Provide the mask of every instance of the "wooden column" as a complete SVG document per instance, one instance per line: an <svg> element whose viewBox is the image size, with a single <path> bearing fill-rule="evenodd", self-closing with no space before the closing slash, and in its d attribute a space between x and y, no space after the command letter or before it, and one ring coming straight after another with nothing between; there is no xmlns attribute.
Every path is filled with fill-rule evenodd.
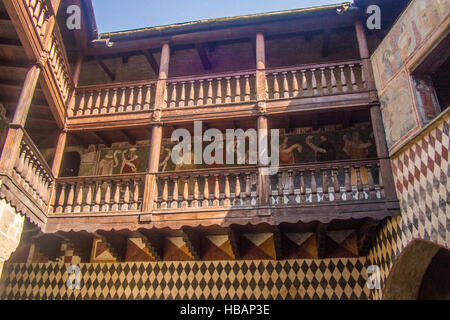
<svg viewBox="0 0 450 320"><path fill-rule="evenodd" d="M41 70L39 66L33 65L28 71L20 95L16 109L6 137L0 161L0 172L7 174L10 174L19 155L20 146L23 135L23 130L27 117Z"/></svg>
<svg viewBox="0 0 450 320"><path fill-rule="evenodd" d="M261 163L261 157L268 157L268 121L266 107L267 94L266 81L265 41L263 32L259 31L256 35L256 81L258 116L257 122L258 136L258 186L257 190L260 204L265 205L269 203L270 182L270 178L267 174L266 169L267 164Z"/></svg>
<svg viewBox="0 0 450 320"><path fill-rule="evenodd" d="M60 132L54 156L52 167L52 172L54 177L59 177L60 170L64 154L67 137L67 130L64 130Z"/></svg>
<svg viewBox="0 0 450 320"><path fill-rule="evenodd" d="M370 59L368 46L367 41L364 24L360 19L355 22L355 28L357 39L360 56L362 60L363 66L363 70L366 81L366 88L370 90L375 90L375 85L372 65Z"/></svg>
<svg viewBox="0 0 450 320"><path fill-rule="evenodd" d="M157 197L156 172L157 174L159 167L160 152L162 140L162 131L163 129L161 119L161 110L166 107L167 99L167 94L166 81L168 77L170 57L170 47L168 42L164 42L162 48L161 57L158 80L156 90L155 105L153 117L153 123L151 130L151 139L149 157L148 172L146 176L143 205L143 212L149 212L152 210L154 198Z"/></svg>
<svg viewBox="0 0 450 320"><path fill-rule="evenodd" d="M73 79L74 87L72 91L68 106L68 116L73 116L74 114L75 105L76 101L76 89L78 85L79 81L79 77L81 72L81 68L83 60L83 57L80 53L77 58L74 69L73 75Z"/></svg>
<svg viewBox="0 0 450 320"><path fill-rule="evenodd" d="M382 177L385 191L385 195L387 200L397 200L396 190L392 170L391 162L385 136L385 132L382 120L382 116L381 111L379 105L373 105L370 109L371 118L374 135L377 151L377 155L380 159L380 163L381 177Z"/></svg>

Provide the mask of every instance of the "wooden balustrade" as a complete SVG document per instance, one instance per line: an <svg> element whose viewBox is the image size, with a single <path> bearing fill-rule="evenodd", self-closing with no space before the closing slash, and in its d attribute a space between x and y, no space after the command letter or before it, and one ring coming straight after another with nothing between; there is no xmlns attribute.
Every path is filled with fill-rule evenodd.
<svg viewBox="0 0 450 320"><path fill-rule="evenodd" d="M133 175L121 175L94 177L81 177L61 178L57 179L55 187L56 191L55 202L54 206L56 214L69 213L88 213L111 212L134 212L142 210L142 203L144 188L145 174L135 174Z"/></svg>
<svg viewBox="0 0 450 320"><path fill-rule="evenodd" d="M137 82L122 84L113 84L104 86L89 86L77 88L75 108L73 112L73 116L81 116L101 114L111 114L127 112L142 111L153 109L156 87L156 81L148 81L144 82Z"/></svg>
<svg viewBox="0 0 450 320"><path fill-rule="evenodd" d="M271 176L271 190L270 199L272 205L281 205L311 203L348 201L377 200L384 199L384 189L380 173L380 166L379 162L376 158L375 160L353 160L337 162L328 162L300 165L286 166L280 167L277 175Z"/></svg>
<svg viewBox="0 0 450 320"><path fill-rule="evenodd" d="M165 209L202 208L233 207L257 206L258 202L257 185L258 170L254 167L241 167L239 168L225 168L221 170L200 170L185 172L175 172L157 173L157 179L158 193L154 205L154 210Z"/></svg>
<svg viewBox="0 0 450 320"><path fill-rule="evenodd" d="M49 19L51 15L49 5L50 5L49 1L45 0L23 0L23 4L24 3L37 34L41 42L43 43L48 31L49 23Z"/></svg>
<svg viewBox="0 0 450 320"><path fill-rule="evenodd" d="M268 99L278 99L313 96L326 95L356 92L364 89L365 85L364 72L362 72L362 62L359 60L352 61L314 65L297 66L288 68L281 68L268 70L266 75Z"/></svg>
<svg viewBox="0 0 450 320"><path fill-rule="evenodd" d="M14 166L13 177L14 181L25 191L45 210L47 210L51 195L51 190L54 179L52 172L45 160L34 144L31 139L25 131L23 131L24 134L21 142L19 154Z"/></svg>
<svg viewBox="0 0 450 320"><path fill-rule="evenodd" d="M231 73L178 78L171 78L167 84L168 99L167 108L177 108L197 106L236 103L253 101L256 99L255 88L255 72L243 72L241 73Z"/></svg>

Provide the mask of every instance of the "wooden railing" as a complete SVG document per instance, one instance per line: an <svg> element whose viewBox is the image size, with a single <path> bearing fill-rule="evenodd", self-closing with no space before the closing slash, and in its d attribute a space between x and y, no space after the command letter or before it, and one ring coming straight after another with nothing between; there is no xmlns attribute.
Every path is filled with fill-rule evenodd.
<svg viewBox="0 0 450 320"><path fill-rule="evenodd" d="M131 175L121 175L90 177L80 177L60 178L56 180L55 187L55 213L81 213L118 212L130 212L141 211L143 198L145 174L135 174Z"/></svg>
<svg viewBox="0 0 450 320"><path fill-rule="evenodd" d="M380 173L380 166L378 158L373 160L353 160L337 162L329 162L287 166L280 167L277 175L270 176L271 186L270 203L273 205L281 205L311 203L333 203L345 201L379 200L385 198L383 185Z"/></svg>
<svg viewBox="0 0 450 320"><path fill-rule="evenodd" d="M23 131L23 136L20 147L19 156L15 163L13 173L13 178L18 185L25 191L46 211L48 208L51 195L51 190L54 179L52 172L45 160L31 139L25 131Z"/></svg>
<svg viewBox="0 0 450 320"><path fill-rule="evenodd" d="M42 44L44 43L47 33L49 25L49 20L51 15L51 11L49 5L50 5L49 1L45 0L23 0L24 3L37 34Z"/></svg>
<svg viewBox="0 0 450 320"><path fill-rule="evenodd" d="M362 63L359 59L354 61L350 61L309 65L297 66L286 68L280 68L267 70L266 77L266 82L267 94L269 99L277 99L326 95L353 92L359 91L365 88L364 72L362 72Z"/></svg>
<svg viewBox="0 0 450 320"><path fill-rule="evenodd" d="M255 79L255 71L249 71L247 72L238 72L187 77L173 78L169 79L167 84L168 88L168 108L176 108L233 103L252 101L256 100Z"/></svg>
<svg viewBox="0 0 450 320"><path fill-rule="evenodd" d="M153 109L156 87L156 81L121 83L116 84L93 86L88 86L77 88L75 108L73 111L73 116L82 116L100 114L111 114L127 112L142 111Z"/></svg>
<svg viewBox="0 0 450 320"><path fill-rule="evenodd" d="M186 172L169 172L157 174L157 196L154 202L154 210L162 209L201 208L236 207L256 206L258 202L257 186L258 172L257 168L253 167L242 167L238 168L227 168L215 170L198 170Z"/></svg>

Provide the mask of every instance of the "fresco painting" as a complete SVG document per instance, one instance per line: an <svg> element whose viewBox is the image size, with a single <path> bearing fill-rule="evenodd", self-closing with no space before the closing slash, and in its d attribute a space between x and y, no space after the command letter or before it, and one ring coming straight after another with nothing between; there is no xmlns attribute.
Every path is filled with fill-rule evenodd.
<svg viewBox="0 0 450 320"><path fill-rule="evenodd" d="M416 106L419 114L422 125L426 125L428 123L438 115L441 111L432 80L430 76L412 76L412 83L414 87L415 95Z"/></svg>
<svg viewBox="0 0 450 320"><path fill-rule="evenodd" d="M389 147L391 147L399 141L406 134L418 126L415 115L414 108L413 98L410 90L408 78L406 72L402 72L392 81L390 85L380 97L381 108L386 134L386 139Z"/></svg>
<svg viewBox="0 0 450 320"><path fill-rule="evenodd" d="M96 171L97 175L127 174L139 173L147 171L148 157L148 146L130 146L126 147L122 147L103 149L99 151L99 158Z"/></svg>

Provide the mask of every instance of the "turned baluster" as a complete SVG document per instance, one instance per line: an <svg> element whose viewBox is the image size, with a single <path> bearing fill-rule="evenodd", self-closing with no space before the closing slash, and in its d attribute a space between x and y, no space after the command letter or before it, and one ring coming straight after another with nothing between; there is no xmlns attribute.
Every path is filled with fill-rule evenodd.
<svg viewBox="0 0 450 320"><path fill-rule="evenodd" d="M164 209L168 208L168 177L164 177L163 180L163 189L161 199L161 208Z"/></svg>
<svg viewBox="0 0 450 320"><path fill-rule="evenodd" d="M299 94L299 87L297 75L297 71L291 71L292 75L292 95L293 97L297 97Z"/></svg>
<svg viewBox="0 0 450 320"><path fill-rule="evenodd" d="M334 197L336 201L341 200L340 186L338 178L338 170L337 168L333 168L332 170L333 184L334 193Z"/></svg>
<svg viewBox="0 0 450 320"><path fill-rule="evenodd" d="M347 201L352 200L352 190L350 176L349 167L344 167L345 181L345 191L346 199Z"/></svg>
<svg viewBox="0 0 450 320"><path fill-rule="evenodd" d="M231 199L230 201L231 195L231 193L229 179L229 175L227 172L225 175L224 173L225 178L224 195L224 201L223 205L226 206L230 206L231 204Z"/></svg>
<svg viewBox="0 0 450 320"><path fill-rule="evenodd" d="M236 174L235 175L235 199L234 204L240 205L241 191L240 174L238 173Z"/></svg>
<svg viewBox="0 0 450 320"><path fill-rule="evenodd" d="M358 198L359 200L363 200L364 199L363 186L363 185L360 172L360 167L358 166L356 167L355 167L357 178L357 182Z"/></svg>
<svg viewBox="0 0 450 320"><path fill-rule="evenodd" d="M199 106L203 105L204 103L204 80L202 79L200 80L199 81L199 88L197 100L196 105Z"/></svg>
<svg viewBox="0 0 450 320"><path fill-rule="evenodd" d="M135 111L138 111L142 109L143 93L143 86L138 86L138 93L136 98L136 102Z"/></svg>
<svg viewBox="0 0 450 320"><path fill-rule="evenodd" d="M85 107L86 92L83 91L81 95L80 102L79 100L78 108L76 114L76 116L82 116L84 111Z"/></svg>
<svg viewBox="0 0 450 320"><path fill-rule="evenodd" d="M64 207L66 195L65 194L66 184L62 182L60 192L57 205L55 212L57 213L61 213L64 211Z"/></svg>
<svg viewBox="0 0 450 320"><path fill-rule="evenodd" d="M15 170L20 178L21 176L22 178L22 173L24 169L26 154L25 149L24 151L24 146L22 143L20 150L20 154L18 162L17 160L17 165L15 166Z"/></svg>
<svg viewBox="0 0 450 320"><path fill-rule="evenodd" d="M220 192L219 175L217 174L214 175L215 182L214 191L214 195L213 206L219 206L220 204Z"/></svg>
<svg viewBox="0 0 450 320"><path fill-rule="evenodd" d="M127 88L123 87L121 89L121 96L119 104L118 112L124 112L125 110L126 93L126 89Z"/></svg>
<svg viewBox="0 0 450 320"><path fill-rule="evenodd" d="M81 207L83 203L83 183L78 183L78 189L76 186L75 190L76 192L75 203L74 212L81 212Z"/></svg>
<svg viewBox="0 0 450 320"><path fill-rule="evenodd" d="M208 105L213 103L213 91L212 80L214 79L207 79L208 83L207 98L206 104Z"/></svg>
<svg viewBox="0 0 450 320"><path fill-rule="evenodd" d="M277 203L280 205L284 203L284 198L283 200L284 195L283 178L283 174L282 172L278 172L278 179L277 184L278 198Z"/></svg>
<svg viewBox="0 0 450 320"><path fill-rule="evenodd" d="M313 96L318 95L318 85L315 73L316 69L311 69L310 72L311 70L312 80L312 94L315 95Z"/></svg>
<svg viewBox="0 0 450 320"><path fill-rule="evenodd" d="M129 111L133 111L134 107L134 87L130 87L129 90L128 103L126 109L127 113Z"/></svg>
<svg viewBox="0 0 450 320"><path fill-rule="evenodd" d="M173 177L173 190L172 199L171 208L178 208L178 201L179 197L178 190L178 177Z"/></svg>
<svg viewBox="0 0 450 320"><path fill-rule="evenodd" d="M94 108L92 111L92 113L93 115L98 114L100 113L100 109L101 103L102 92L99 90L96 91L96 96Z"/></svg>
<svg viewBox="0 0 450 320"><path fill-rule="evenodd" d="M362 83L362 87L365 88L366 88L366 81L365 76L364 67L363 63L360 63L361 77Z"/></svg>
<svg viewBox="0 0 450 320"><path fill-rule="evenodd" d="M103 209L102 211L111 211L111 187L112 181L106 181L105 183L107 184L105 193Z"/></svg>
<svg viewBox="0 0 450 320"><path fill-rule="evenodd" d="M266 97L268 98L270 97L269 92L268 77L269 79L270 74L266 74L265 81L265 87Z"/></svg>
<svg viewBox="0 0 450 320"><path fill-rule="evenodd" d="M217 78L217 82L216 95L215 104L221 104L222 102L222 81L221 83L222 78Z"/></svg>
<svg viewBox="0 0 450 320"><path fill-rule="evenodd" d="M273 99L278 99L280 98L280 94L278 78L278 73L273 73L273 86L274 84L273 93Z"/></svg>
<svg viewBox="0 0 450 320"><path fill-rule="evenodd" d="M331 79L331 83L332 93L337 93L338 91L337 86L337 82L336 77L334 71L335 73L335 67L333 66L329 68L330 70Z"/></svg>
<svg viewBox="0 0 450 320"><path fill-rule="evenodd" d="M94 92L92 91L89 92L89 97L87 102L86 107L84 111L84 115L90 115L92 112L93 102L93 98Z"/></svg>
<svg viewBox="0 0 450 320"><path fill-rule="evenodd" d="M90 212L91 210L92 201L93 193L92 183L90 181L88 184L86 195L85 205L83 208L83 212Z"/></svg>
<svg viewBox="0 0 450 320"><path fill-rule="evenodd" d="M251 203L251 188L252 190L251 181L251 172L246 172L245 175L245 197L244 199L245 205L250 205Z"/></svg>
<svg viewBox="0 0 450 320"><path fill-rule="evenodd" d="M329 199L329 185L328 174L328 170L327 168L323 168L322 171L322 183L323 201L328 201Z"/></svg>
<svg viewBox="0 0 450 320"><path fill-rule="evenodd" d="M320 67L321 75L322 93L324 95L325 95L329 93L328 89L328 85L325 73L325 69L323 66L321 69Z"/></svg>
<svg viewBox="0 0 450 320"><path fill-rule="evenodd" d="M377 167L379 178L380 195L381 199L383 199L385 198L385 194L383 182L382 175L380 167L380 165L378 162Z"/></svg>
<svg viewBox="0 0 450 320"><path fill-rule="evenodd" d="M140 191L139 188L139 180L135 181L134 182L134 187L133 198L133 202L131 208L131 210L138 210L139 196Z"/></svg>
<svg viewBox="0 0 450 320"><path fill-rule="evenodd" d="M311 169L311 202L318 202L317 188L316 175L316 171L315 169Z"/></svg>
<svg viewBox="0 0 450 320"><path fill-rule="evenodd" d="M184 176L183 178L182 176L183 182L183 200L181 206L182 208L186 208L188 207L189 193L189 189L188 182L189 178L188 176Z"/></svg>
<svg viewBox="0 0 450 320"><path fill-rule="evenodd" d="M306 74L306 70L301 70L302 78L302 95L308 95L308 82Z"/></svg>
<svg viewBox="0 0 450 320"><path fill-rule="evenodd" d="M358 86L356 80L356 78L354 72L354 64L351 64L349 65L351 78L352 87L352 91L356 91L358 90Z"/></svg>
<svg viewBox="0 0 450 320"><path fill-rule="evenodd" d="M111 100L111 103L109 108L108 113L114 113L116 112L118 96L118 88L113 88L113 96Z"/></svg>
<svg viewBox="0 0 450 320"><path fill-rule="evenodd" d="M288 98L290 96L289 93L289 86L287 76L287 72L282 72L283 78L283 98Z"/></svg>
<svg viewBox="0 0 450 320"><path fill-rule="evenodd" d="M185 106L186 92L185 82L183 80L181 83L181 90L180 99L178 105L179 107L183 107Z"/></svg>
<svg viewBox="0 0 450 320"><path fill-rule="evenodd" d="M368 175L369 194L369 198L372 199L376 199L376 194L374 180L373 178L372 165L367 165L366 167Z"/></svg>
<svg viewBox="0 0 450 320"><path fill-rule="evenodd" d="M102 189L100 183L94 182L95 184L95 192L94 205L92 209L93 212L100 212L101 206Z"/></svg>
<svg viewBox="0 0 450 320"><path fill-rule="evenodd" d="M244 94L244 101L250 101L251 99L251 95L250 82L249 77L250 79L250 75L246 75L243 77L245 77Z"/></svg>
<svg viewBox="0 0 450 320"><path fill-rule="evenodd" d="M30 154L27 171L27 176L26 174L25 180L27 183L27 184L31 186L32 180L34 176L35 157L34 155L30 153Z"/></svg>
<svg viewBox="0 0 450 320"><path fill-rule="evenodd" d="M306 171L302 170L300 172L300 201L301 203L306 202L306 188L304 176Z"/></svg>
<svg viewBox="0 0 450 320"><path fill-rule="evenodd" d="M71 213L73 210L74 197L75 195L74 184L72 183L70 183L68 196L67 199L67 203L65 208L65 212L67 213Z"/></svg>
<svg viewBox="0 0 450 320"><path fill-rule="evenodd" d="M143 110L150 110L151 104L151 97L152 99L151 92L152 88L151 84L148 84L144 87L146 87L145 100L144 98Z"/></svg>
<svg viewBox="0 0 450 320"><path fill-rule="evenodd" d="M199 188L198 179L198 175L196 175L192 178L194 178L194 187L193 196L193 200L191 204L192 208L193 206L194 208L199 206L198 199L199 201Z"/></svg>
<svg viewBox="0 0 450 320"><path fill-rule="evenodd" d="M113 185L115 185L113 199L113 204L111 210L112 211L119 211L120 197L121 181L113 181Z"/></svg>
<svg viewBox="0 0 450 320"><path fill-rule="evenodd" d="M171 93L169 101L169 108L174 108L176 107L177 93L177 84L178 83L175 82L171 83Z"/></svg>
<svg viewBox="0 0 450 320"><path fill-rule="evenodd" d="M109 98L109 90L111 89L106 89L105 92L104 100L103 101L103 105L100 111L101 114L107 113L108 112Z"/></svg>
<svg viewBox="0 0 450 320"><path fill-rule="evenodd" d="M341 80L342 92L346 92L348 91L347 82L345 74L344 65L340 65L339 68L340 68Z"/></svg>
<svg viewBox="0 0 450 320"><path fill-rule="evenodd" d="M225 77L226 81L225 98L225 103L230 103L232 102L231 97L231 82L230 84L231 77Z"/></svg>
<svg viewBox="0 0 450 320"><path fill-rule="evenodd" d="M205 175L204 178L204 182L203 199L202 206L204 207L208 207L209 205L209 184L208 180L209 176L207 175Z"/></svg>
<svg viewBox="0 0 450 320"><path fill-rule="evenodd" d="M130 182L129 180L125 180L124 182L125 184L125 188L123 198L123 202L121 208L122 211L128 211L130 207L130 188L129 186Z"/></svg>
<svg viewBox="0 0 450 320"><path fill-rule="evenodd" d="M289 177L288 192L288 202L290 203L294 203L295 201L295 193L294 176L294 171L290 170L288 172Z"/></svg>
<svg viewBox="0 0 450 320"><path fill-rule="evenodd" d="M235 102L240 102L241 100L241 87L240 76L235 76L235 84L236 82L235 91Z"/></svg>
<svg viewBox="0 0 450 320"><path fill-rule="evenodd" d="M195 92L195 81L190 81L189 96L188 102L188 106L194 106Z"/></svg>

